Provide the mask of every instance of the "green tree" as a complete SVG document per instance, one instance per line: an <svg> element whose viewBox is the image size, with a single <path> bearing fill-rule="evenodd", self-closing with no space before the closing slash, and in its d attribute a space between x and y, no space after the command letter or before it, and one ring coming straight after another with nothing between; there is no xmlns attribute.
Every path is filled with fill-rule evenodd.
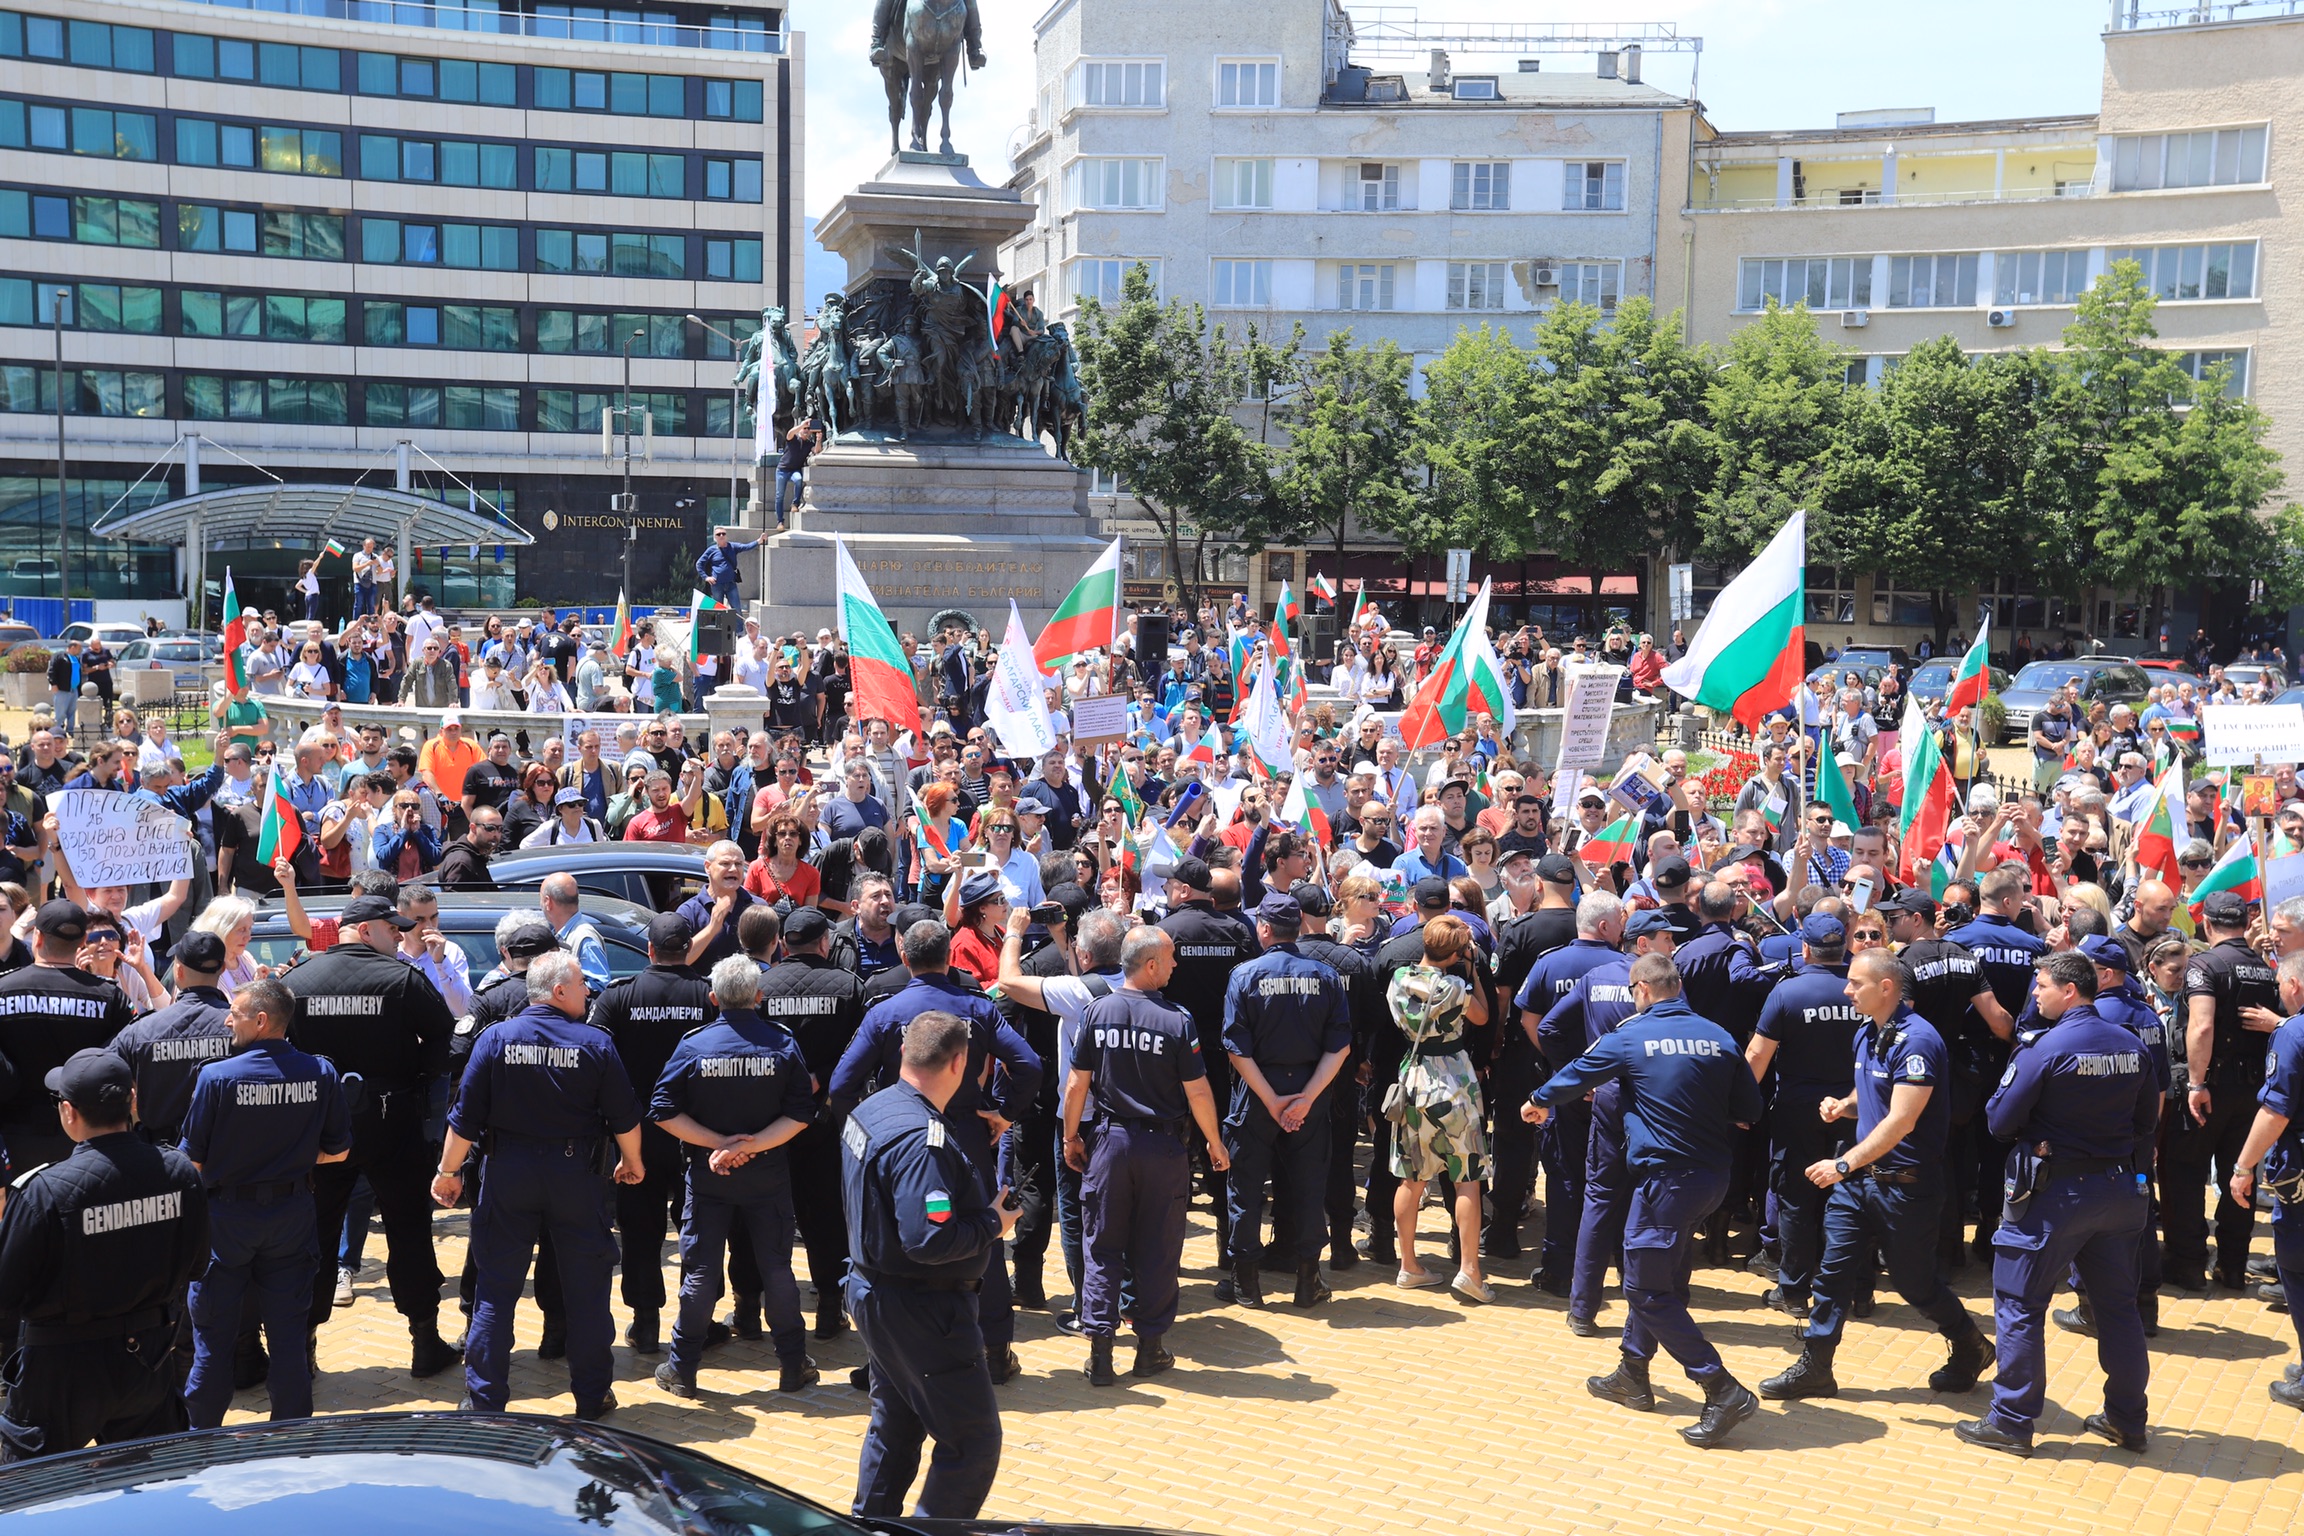
<svg viewBox="0 0 2304 1536"><path fill-rule="evenodd" d="M1757 552L1796 508L1818 506L1828 461L1844 425L1852 393L1845 382L1848 350L1824 341L1804 303L1787 310L1772 304L1762 317L1734 333L1705 397L1716 453L1713 483L1697 513L1705 557L1738 564Z"/></svg>
<svg viewBox="0 0 2304 1536"><path fill-rule="evenodd" d="M1420 492L1416 447L1416 414L1408 387L1413 361L1389 338L1369 347L1355 346L1350 330L1331 331L1326 348L1305 360L1280 411L1289 439L1277 478L1275 502L1303 538L1317 531L1341 563L1351 529L1391 534L1411 520Z"/></svg>
<svg viewBox="0 0 2304 1536"><path fill-rule="evenodd" d="M1412 557L1462 545L1495 557L1525 550L1539 513L1534 494L1534 470L1528 459L1527 422L1534 409L1535 360L1503 326L1460 329L1446 350L1425 368L1426 392L1417 414L1417 434L1428 475L1427 491L1408 508L1393 530Z"/></svg>

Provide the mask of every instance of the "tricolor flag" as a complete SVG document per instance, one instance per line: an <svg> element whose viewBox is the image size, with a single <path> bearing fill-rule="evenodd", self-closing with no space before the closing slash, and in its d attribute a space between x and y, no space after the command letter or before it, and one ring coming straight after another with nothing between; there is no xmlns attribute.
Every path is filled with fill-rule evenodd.
<svg viewBox="0 0 2304 1536"><path fill-rule="evenodd" d="M1270 628L1270 665L1276 689L1287 693L1290 710L1301 711L1307 703L1307 688L1294 659L1285 621L1276 620Z"/></svg>
<svg viewBox="0 0 2304 1536"><path fill-rule="evenodd" d="M348 553L346 546L338 539L331 537L324 542L322 558L331 556L342 558Z"/></svg>
<svg viewBox="0 0 2304 1536"><path fill-rule="evenodd" d="M1305 775L1299 774L1293 779L1281 811L1281 820L1313 838L1320 849L1327 849L1333 841L1329 820L1318 801L1306 792Z"/></svg>
<svg viewBox="0 0 2304 1536"><path fill-rule="evenodd" d="M2182 767L2173 765L2159 778L2153 803L2137 829L2136 858L2139 873L2150 873L2175 892L2183 890L2177 852L2184 838L2186 815Z"/></svg>
<svg viewBox="0 0 2304 1536"><path fill-rule="evenodd" d="M898 730L916 728L919 714L910 665L895 634L871 594L843 540L835 539L838 632L849 648L851 681L850 717L860 723L879 718Z"/></svg>
<svg viewBox="0 0 2304 1536"><path fill-rule="evenodd" d="M1009 292L995 274L990 278L986 292L989 329L992 340L996 343L1000 340L1010 311Z"/></svg>
<svg viewBox="0 0 2304 1536"><path fill-rule="evenodd" d="M1301 606L1293 593L1290 583L1283 579L1276 605L1276 618L1283 625L1299 623L1301 618Z"/></svg>
<svg viewBox="0 0 2304 1536"><path fill-rule="evenodd" d="M1804 676L1804 593L1805 511L1796 510L1755 560L1719 593L1685 656L1664 669L1663 679L1671 689L1715 710L1732 715L1748 731L1756 731L1763 716L1794 699Z"/></svg>
<svg viewBox="0 0 2304 1536"><path fill-rule="evenodd" d="M1898 875L1903 882L1917 884L1942 849L1953 817L1957 793L1937 736L1928 729L1917 699L1909 695L1899 737L1900 742L1910 743L1903 771L1903 800L1899 820L1900 857Z"/></svg>
<svg viewBox="0 0 2304 1536"><path fill-rule="evenodd" d="M1355 601L1346 622L1345 629L1348 634L1360 628L1364 620L1372 611L1365 584L1355 592Z"/></svg>
<svg viewBox="0 0 2304 1536"><path fill-rule="evenodd" d="M1062 601L1034 644L1033 657L1043 673L1055 671L1076 655L1113 646L1120 626L1119 579L1121 541L1116 538L1097 558ZM1167 658L1137 658L1148 676L1157 676Z"/></svg>
<svg viewBox="0 0 2304 1536"><path fill-rule="evenodd" d="M2197 717L2173 714L2168 718L2167 727L2169 737L2178 744L2190 749L2198 749L2202 741L2202 727Z"/></svg>
<svg viewBox="0 0 2304 1536"><path fill-rule="evenodd" d="M917 823L916 840L924 852L942 858L949 858L951 853L949 829L930 813L916 789L909 792Z"/></svg>
<svg viewBox="0 0 2304 1536"><path fill-rule="evenodd" d="M2247 901L2261 901L2263 896L2262 875L2251 832L2243 832L2216 863L2199 885L2187 898L2187 906L2195 924L2202 923L2204 903L2211 894L2231 890Z"/></svg>
<svg viewBox="0 0 2304 1536"><path fill-rule="evenodd" d="M1929 893L1932 899L1940 900L1953 881L1965 850L1966 832L1963 824L1956 819L1949 825L1944 842L1928 869Z"/></svg>
<svg viewBox="0 0 2304 1536"><path fill-rule="evenodd" d="M716 597L699 590L692 589L692 611L689 629L689 660L692 671L699 657L699 643L700 617L704 611L725 608L725 604Z"/></svg>
<svg viewBox="0 0 2304 1536"><path fill-rule="evenodd" d="M1336 581L1321 575L1316 574L1308 580L1307 589L1312 596L1327 603L1333 608L1338 601L1339 591Z"/></svg>
<svg viewBox="0 0 2304 1536"><path fill-rule="evenodd" d="M267 777L256 862L267 868L281 857L293 859L303 840L303 833L299 816L281 788L278 768L274 767Z"/></svg>
<svg viewBox="0 0 2304 1536"><path fill-rule="evenodd" d="M1600 869L1606 869L1616 862L1629 860L1637 843L1641 819L1638 813L1627 812L1603 828L1585 837L1578 850L1578 858Z"/></svg>
<svg viewBox="0 0 2304 1536"><path fill-rule="evenodd" d="M1780 790L1773 791L1761 808L1764 818L1772 833L1780 832L1789 808L1789 798Z"/></svg>
<svg viewBox="0 0 2304 1536"><path fill-rule="evenodd" d="M620 588L614 616L610 651L621 658L628 653L634 638L628 602L625 592Z"/></svg>
<svg viewBox="0 0 2304 1536"><path fill-rule="evenodd" d="M1977 637L1960 662L1942 704L1943 715L1948 722L1965 706L1980 705L1990 688L1990 673L1988 663L1988 640L1989 616L1988 611L1979 625Z"/></svg>
<svg viewBox="0 0 2304 1536"><path fill-rule="evenodd" d="M1218 726L1211 722L1202 738L1185 755L1181 761L1185 763L1194 763L1209 767L1214 766L1225 754Z"/></svg>
<svg viewBox="0 0 2304 1536"><path fill-rule="evenodd" d="M1840 766L1827 738L1826 748L1819 756L1817 771L1817 800L1830 808L1837 822L1852 830L1862 825L1847 774Z"/></svg>
<svg viewBox="0 0 2304 1536"><path fill-rule="evenodd" d="M1279 700L1274 671L1268 668L1259 672L1240 725L1251 746L1251 760L1256 767L1270 771L1290 768L1293 762L1292 735L1288 717Z"/></svg>
<svg viewBox="0 0 2304 1536"><path fill-rule="evenodd" d="M1486 580L1433 668L1398 721L1401 738L1411 750L1426 747L1468 727L1477 713L1486 712L1496 719L1500 736L1510 737L1517 720L1500 661L1485 631L1493 584Z"/></svg>
<svg viewBox="0 0 2304 1536"><path fill-rule="evenodd" d="M227 565L224 576L222 622L222 644L229 688L232 692L245 694L248 684L241 653L248 643L247 624L237 597L230 569Z"/></svg>

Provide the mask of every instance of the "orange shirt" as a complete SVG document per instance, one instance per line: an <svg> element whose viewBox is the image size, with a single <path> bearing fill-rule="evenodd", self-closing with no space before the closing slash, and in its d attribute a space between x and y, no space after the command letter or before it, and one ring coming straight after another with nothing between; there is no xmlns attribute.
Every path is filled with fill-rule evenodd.
<svg viewBox="0 0 2304 1536"><path fill-rule="evenodd" d="M437 792L446 800L455 801L461 798L467 773L484 755L479 745L467 737L452 743L443 735L437 735L427 741L419 754L418 775L430 780Z"/></svg>

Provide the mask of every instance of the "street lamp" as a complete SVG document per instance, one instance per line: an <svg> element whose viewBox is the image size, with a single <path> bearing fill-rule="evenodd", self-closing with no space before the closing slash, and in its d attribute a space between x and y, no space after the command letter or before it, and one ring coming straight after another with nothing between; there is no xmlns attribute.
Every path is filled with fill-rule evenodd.
<svg viewBox="0 0 2304 1536"><path fill-rule="evenodd" d="M738 495L740 448L741 385L732 377L731 396L731 469L729 521L736 522L740 518ZM697 314L688 313L686 319L727 342L740 354L743 345L737 338L706 321Z"/></svg>
<svg viewBox="0 0 2304 1536"><path fill-rule="evenodd" d="M64 605L64 623L70 623L68 572L69 546L69 524L66 494L66 401L64 389L62 335L64 309L71 297L71 289L64 287L52 289L52 308L55 381L59 519L59 547L58 570L59 596Z"/></svg>
<svg viewBox="0 0 2304 1536"><path fill-rule="evenodd" d="M622 491L617 500L617 511L627 519L622 564L623 595L626 601L631 601L633 548L637 535L636 500L631 490L632 431L633 423L631 396L631 346L645 336L645 331L636 327L621 343L623 372L621 417L623 432L622 465Z"/></svg>

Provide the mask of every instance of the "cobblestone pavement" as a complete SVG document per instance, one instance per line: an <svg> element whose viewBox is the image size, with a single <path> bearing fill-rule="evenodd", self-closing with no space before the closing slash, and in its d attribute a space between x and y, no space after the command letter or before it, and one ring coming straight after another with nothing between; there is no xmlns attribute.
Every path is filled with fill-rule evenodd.
<svg viewBox="0 0 2304 1536"><path fill-rule="evenodd" d="M1244 1536L1416 1529L1438 1532L1760 1530L1779 1534L1992 1529L2041 1536L2127 1530L2180 1535L2294 1528L2304 1494L2304 1419L2265 1393L2296 1346L2290 1323L2249 1297L2169 1295L2152 1353L2151 1448L2141 1460L2082 1433L2080 1419L2101 1407L2101 1382L2090 1341L2052 1329L2040 1453L2029 1463L1962 1446L1949 1427L1981 1411L1987 1390L1954 1400L1929 1392L1924 1378L1943 1358L1940 1340L1884 1287L1876 1317L1852 1324L1838 1362L1838 1399L1767 1407L1720 1451L1694 1451L1673 1431L1693 1418L1698 1397L1668 1360L1657 1363L1658 1411L1642 1416L1590 1398L1582 1378L1613 1367L1614 1339L1570 1336L1561 1302L1528 1287L1529 1260L1493 1264L1499 1300L1483 1309L1441 1292L1400 1293L1387 1270L1364 1262L1331 1277L1336 1299L1314 1310L1213 1308L1213 1234L1206 1210L1194 1207L1174 1371L1152 1381L1091 1390L1077 1372L1086 1348L1036 1313L1020 1317L1017 1344L1026 1375L1000 1390L1007 1446L988 1514L1094 1519ZM732 1343L708 1356L700 1402L671 1399L648 1380L659 1360L616 1346L620 1426L685 1443L844 1509L851 1495L866 1406L846 1374L863 1356L854 1335L811 1344L826 1380L802 1395L774 1392L775 1362L765 1343ZM321 1413L454 1404L461 1373L409 1378L406 1333L385 1292L378 1233L353 1303L322 1330ZM1783 1367L1796 1353L1789 1320L1758 1305L1763 1282L1742 1269L1699 1269L1694 1294L1699 1319L1747 1385ZM571 1412L563 1368L534 1358L539 1319L527 1304L519 1312L512 1406L518 1411ZM444 1271L462 1263L465 1217L442 1213L436 1228ZM1977 1265L1959 1274L1959 1290L1989 1327L1988 1278ZM263 1413L261 1390L239 1397L235 1419ZM1423 1216L1427 1258L1442 1229L1439 1211ZM1601 1320L1619 1324L1623 1305L1612 1298Z"/></svg>

